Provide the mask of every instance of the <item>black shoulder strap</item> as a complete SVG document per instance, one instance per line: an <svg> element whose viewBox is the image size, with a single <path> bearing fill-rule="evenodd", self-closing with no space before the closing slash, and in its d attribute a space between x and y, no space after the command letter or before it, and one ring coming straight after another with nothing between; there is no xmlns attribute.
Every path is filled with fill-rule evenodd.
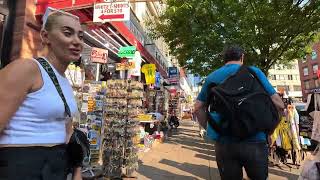
<svg viewBox="0 0 320 180"><path fill-rule="evenodd" d="M261 87L265 90L265 89L260 79L254 71L254 70L249 67L246 66L247 69L253 77L257 80Z"/></svg>
<svg viewBox="0 0 320 180"><path fill-rule="evenodd" d="M69 118L70 116L71 118L71 112L69 107L67 103L64 95L62 90L60 86L57 78L52 68L48 62L43 58L40 57L35 59L38 61L48 74L56 88L56 89L64 104L65 108L65 112Z"/></svg>

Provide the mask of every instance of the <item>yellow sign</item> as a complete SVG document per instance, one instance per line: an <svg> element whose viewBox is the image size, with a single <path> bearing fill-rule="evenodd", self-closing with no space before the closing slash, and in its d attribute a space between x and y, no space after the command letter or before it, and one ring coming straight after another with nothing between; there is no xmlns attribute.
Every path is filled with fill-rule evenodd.
<svg viewBox="0 0 320 180"><path fill-rule="evenodd" d="M144 114L140 114L136 116L138 117L136 119L140 121L148 121L152 120L152 115Z"/></svg>
<svg viewBox="0 0 320 180"><path fill-rule="evenodd" d="M128 62L124 63L116 63L116 70L125 70L134 69L135 67L135 63L133 62Z"/></svg>

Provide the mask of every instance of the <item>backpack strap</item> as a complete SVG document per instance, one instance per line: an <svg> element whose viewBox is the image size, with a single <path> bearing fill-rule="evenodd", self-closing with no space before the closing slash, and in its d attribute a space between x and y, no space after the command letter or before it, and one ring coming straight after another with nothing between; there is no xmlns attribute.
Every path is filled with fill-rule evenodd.
<svg viewBox="0 0 320 180"><path fill-rule="evenodd" d="M266 91L260 79L260 77L259 79L257 75L254 71L254 70L247 66L245 66L245 67L253 77L257 80L260 85L264 90L265 91Z"/></svg>
<svg viewBox="0 0 320 180"><path fill-rule="evenodd" d="M65 112L67 116L67 117L71 117L71 112L69 107L66 101L66 99L64 95L58 80L52 68L48 62L43 58L40 57L35 59L38 61L48 74L50 78L55 86L57 91L63 102L65 107Z"/></svg>
<svg viewBox="0 0 320 180"><path fill-rule="evenodd" d="M214 93L211 91L215 91L217 95L222 96L213 88L218 85L215 83L211 83L208 87L207 93L208 97L205 105L206 109L206 114L207 112L208 119L207 121L211 128L215 130L218 134L223 135L225 134L222 130L220 126L211 116L210 113L211 112L215 111L215 109L212 102L214 101L213 96L210 94Z"/></svg>

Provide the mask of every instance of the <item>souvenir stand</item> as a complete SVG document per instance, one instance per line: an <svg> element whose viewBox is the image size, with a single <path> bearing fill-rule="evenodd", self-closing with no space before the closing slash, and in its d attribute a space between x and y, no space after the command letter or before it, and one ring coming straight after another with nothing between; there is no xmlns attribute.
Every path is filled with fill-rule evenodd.
<svg viewBox="0 0 320 180"><path fill-rule="evenodd" d="M316 147L318 144L318 138L314 137L312 137L316 135L315 129L313 129L317 127L317 119L314 118L314 113L315 111L319 111L320 99L320 89L317 89L310 91L310 95L309 93L308 95L306 107L301 113L300 123L299 126L300 132L300 136L303 137L303 144L307 144L307 150L310 151L314 151Z"/></svg>
<svg viewBox="0 0 320 180"><path fill-rule="evenodd" d="M272 143L272 147L270 153L270 159L273 164L278 167L282 169L281 164L287 166L291 170L294 166L298 169L301 164L304 156L303 155L304 153L301 144L301 140L299 136L299 115L297 111L292 103L289 99L285 98L281 95L282 98L286 107L284 111L280 116L280 122L271 137Z"/></svg>
<svg viewBox="0 0 320 180"><path fill-rule="evenodd" d="M179 110L180 104L179 97L179 93L172 93L170 94L169 107L169 116L173 114L174 114L178 117L180 117L180 108Z"/></svg>
<svg viewBox="0 0 320 180"><path fill-rule="evenodd" d="M100 65L97 64L96 68L92 68L92 63L89 67L97 72L89 72L96 75L96 80L84 80L84 69L71 64L65 74L73 86L76 97L78 102L80 115L75 120L75 126L86 133L90 143L90 157L84 162L83 175L84 179L102 176L110 178L115 178L130 177L138 166L138 158L137 154L138 150L136 146L139 142L137 135L139 122L132 119L138 114L144 114L142 99L143 97L143 84L139 82L128 79L116 79L105 81L99 81L100 73L99 74Z"/></svg>
<svg viewBox="0 0 320 180"><path fill-rule="evenodd" d="M121 79L123 80L111 80L107 81L108 92L107 93L107 101L106 116L103 147L103 154L104 160L103 160L106 176L112 178L120 178L124 175L127 176L131 176L134 171L138 168L138 157L137 153L138 151L137 146L138 142L137 138L138 126L137 126L139 122L132 119L139 114L145 113L142 106L143 90L143 84L137 81Z"/></svg>
<svg viewBox="0 0 320 180"><path fill-rule="evenodd" d="M101 143L103 128L104 110L105 106L104 105L106 89L105 83L97 81L91 80L85 80L85 72L82 66L78 66L71 64L68 68L65 74L68 79L73 87L79 110L79 115L75 117L74 122L74 127L78 128L87 134L90 144L90 156L85 159L83 163L83 177L94 177L102 175L102 168Z"/></svg>

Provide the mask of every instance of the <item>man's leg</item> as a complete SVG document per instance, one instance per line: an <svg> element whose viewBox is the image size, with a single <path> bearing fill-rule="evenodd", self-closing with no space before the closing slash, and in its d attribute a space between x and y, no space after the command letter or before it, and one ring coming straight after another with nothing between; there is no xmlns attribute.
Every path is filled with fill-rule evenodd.
<svg viewBox="0 0 320 180"><path fill-rule="evenodd" d="M237 156L237 151L238 151L233 143L228 143L224 144L216 142L215 144L216 158L220 174L222 180L242 180L243 176L242 167Z"/></svg>
<svg viewBox="0 0 320 180"><path fill-rule="evenodd" d="M249 178L255 180L266 180L268 176L268 147L266 143L242 143L241 148L242 149L241 154L241 159L244 167Z"/></svg>

